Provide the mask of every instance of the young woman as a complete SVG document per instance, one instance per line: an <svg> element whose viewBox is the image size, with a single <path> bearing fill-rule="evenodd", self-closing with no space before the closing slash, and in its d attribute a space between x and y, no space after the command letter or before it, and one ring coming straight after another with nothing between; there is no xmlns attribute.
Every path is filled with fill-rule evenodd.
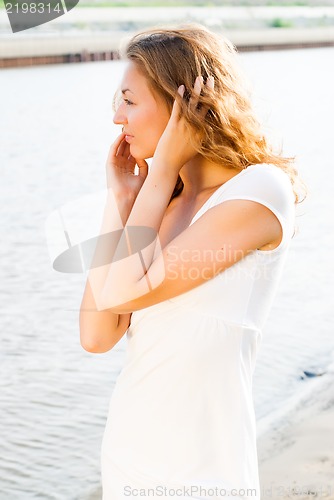
<svg viewBox="0 0 334 500"><path fill-rule="evenodd" d="M271 305L294 229L297 175L290 160L272 152L253 113L245 83L238 69L237 55L231 43L213 34L198 24L172 29L155 29L135 35L126 47L127 66L121 84L121 96L113 121L123 129L111 147L106 167L108 192L100 239L89 274L80 312L81 344L89 352L104 352L110 349L127 333L126 361L114 387L102 447L103 499L170 497L199 499L216 498L260 499L257 458L255 418L252 397L252 377L263 326ZM146 158L153 158L149 170Z"/></svg>

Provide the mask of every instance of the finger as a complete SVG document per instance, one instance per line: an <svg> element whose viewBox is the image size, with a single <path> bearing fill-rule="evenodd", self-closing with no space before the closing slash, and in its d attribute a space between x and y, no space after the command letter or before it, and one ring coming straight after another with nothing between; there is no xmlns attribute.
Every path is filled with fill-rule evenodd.
<svg viewBox="0 0 334 500"><path fill-rule="evenodd" d="M128 145L124 137L123 140L120 145L116 153L117 156L126 156L126 154L125 152Z"/></svg>
<svg viewBox="0 0 334 500"><path fill-rule="evenodd" d="M207 79L206 83L206 87L210 89L211 90L215 89L214 88L214 78L213 76L209 76Z"/></svg>
<svg viewBox="0 0 334 500"><path fill-rule="evenodd" d="M209 76L207 79L206 84L206 88L209 92L214 90L214 80L213 76ZM209 107L207 106L202 106L199 112L200 116L205 117L208 111L209 111Z"/></svg>
<svg viewBox="0 0 334 500"><path fill-rule="evenodd" d="M109 150L109 151L108 160L109 158L110 157L115 157L123 139L124 139L125 135L123 132L115 139Z"/></svg>
<svg viewBox="0 0 334 500"><path fill-rule="evenodd" d="M127 171L133 174L135 174L136 159L135 161L135 159L130 153L128 157L127 156L128 164Z"/></svg>
<svg viewBox="0 0 334 500"><path fill-rule="evenodd" d="M185 86L183 85L181 85L178 89L178 91L177 91L180 96L183 97L184 95L185 90Z"/></svg>
<svg viewBox="0 0 334 500"><path fill-rule="evenodd" d="M148 174L148 166L147 162L143 159L139 159L141 160L137 160L137 164L139 171L139 176L145 179Z"/></svg>
<svg viewBox="0 0 334 500"><path fill-rule="evenodd" d="M195 82L191 96L189 100L189 105L195 108L196 108L198 104L200 95L202 88L203 82L203 78L202 76L198 76L195 81Z"/></svg>
<svg viewBox="0 0 334 500"><path fill-rule="evenodd" d="M130 144L126 141L124 141L124 144L123 153L122 153L124 157L128 158L130 154Z"/></svg>
<svg viewBox="0 0 334 500"><path fill-rule="evenodd" d="M179 118L181 111L181 103L179 99L178 100L176 95L176 97L173 104L170 120ZM177 92L181 97L182 98L183 98L185 91L185 87L186 86L182 85L178 88Z"/></svg>
<svg viewBox="0 0 334 500"><path fill-rule="evenodd" d="M127 142L127 146L124 152L124 159L125 157L127 161L124 167L125 171L129 173L134 174L135 172L135 168L136 162L135 158L131 155L130 150L130 146Z"/></svg>
<svg viewBox="0 0 334 500"><path fill-rule="evenodd" d="M130 152L129 153L127 157L127 158L129 161L130 162L135 162L135 158L132 156Z"/></svg>

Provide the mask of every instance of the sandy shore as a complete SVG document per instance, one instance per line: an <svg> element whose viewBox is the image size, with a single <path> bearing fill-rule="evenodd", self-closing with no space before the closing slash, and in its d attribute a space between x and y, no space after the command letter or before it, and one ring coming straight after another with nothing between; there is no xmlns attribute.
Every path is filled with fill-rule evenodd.
<svg viewBox="0 0 334 500"><path fill-rule="evenodd" d="M302 500L313 498L325 498L329 500L334 500L334 373L330 372L313 380L304 380L309 386L308 392L283 418L278 418L268 431L263 433L258 440L259 464L262 495L262 500L272 499L277 500L295 499Z"/></svg>

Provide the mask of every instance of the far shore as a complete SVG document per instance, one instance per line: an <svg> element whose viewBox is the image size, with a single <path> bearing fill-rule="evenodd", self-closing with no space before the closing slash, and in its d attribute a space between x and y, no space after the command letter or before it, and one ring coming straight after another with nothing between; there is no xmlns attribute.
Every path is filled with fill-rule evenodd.
<svg viewBox="0 0 334 500"><path fill-rule="evenodd" d="M120 46L123 39L143 29L156 26L194 22L202 23L210 29L225 36L231 40L240 52L245 51L278 50L298 48L327 47L334 46L334 6L313 7L301 6L219 6L215 5L207 6L189 5L174 7L97 7L75 8L63 15L49 22L36 27L12 33L6 10L0 8L0 67L27 66L38 64L97 61L102 60L118 59Z"/></svg>
<svg viewBox="0 0 334 500"><path fill-rule="evenodd" d="M137 31L112 30L108 31L95 31L89 32L81 30L55 33L31 33L27 30L20 33L5 35L0 35L0 68L71 62L82 62L119 59L119 47L123 41ZM287 28L256 30L229 30L217 31L232 41L239 52L271 50L283 50L301 48L334 47L334 27L328 28L296 29Z"/></svg>

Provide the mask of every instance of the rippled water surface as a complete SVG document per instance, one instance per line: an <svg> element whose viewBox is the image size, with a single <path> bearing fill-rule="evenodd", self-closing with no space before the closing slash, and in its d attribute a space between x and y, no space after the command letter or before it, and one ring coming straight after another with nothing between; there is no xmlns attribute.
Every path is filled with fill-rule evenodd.
<svg viewBox="0 0 334 500"><path fill-rule="evenodd" d="M0 498L6 500L50 499L71 500L86 500L99 497L99 451L111 392L124 358L125 337L110 353L94 355L84 352L79 345L78 316L85 276L56 273L51 267L44 227L47 216L62 205L80 197L103 189L105 185L104 165L109 146L118 130L112 123L112 97L125 65L122 61L1 70L0 77L2 94L1 117L1 176L2 224L1 266L0 441ZM309 200L299 208L298 233L293 241L277 298L266 327L254 379L254 398L258 421L308 384L300 376L302 369L328 365L334 345L332 331L334 306L331 285L333 270L332 262L334 197L332 193L334 178L331 150L333 141L334 89L333 48L242 54L242 62L254 85L256 104L271 133L282 138L286 154L297 155L299 168L309 186Z"/></svg>

